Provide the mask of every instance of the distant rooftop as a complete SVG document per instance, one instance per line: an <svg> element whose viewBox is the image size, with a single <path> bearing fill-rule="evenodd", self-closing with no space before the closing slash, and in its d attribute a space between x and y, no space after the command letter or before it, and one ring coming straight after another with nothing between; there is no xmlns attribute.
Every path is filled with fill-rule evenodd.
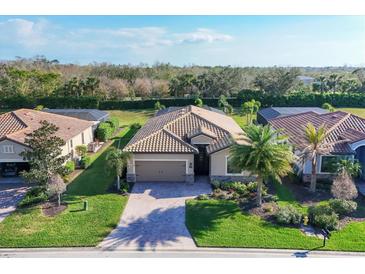
<svg viewBox="0 0 365 274"><path fill-rule="evenodd" d="M77 118L90 121L103 121L107 119L109 115L107 112L96 109L44 109L43 111L56 114Z"/></svg>
<svg viewBox="0 0 365 274"><path fill-rule="evenodd" d="M257 119L259 123L264 124L268 123L271 120L275 118L282 117L299 114L309 112L313 112L317 114L323 114L328 113L328 111L324 109L317 107L268 107L270 108L266 108L259 110Z"/></svg>

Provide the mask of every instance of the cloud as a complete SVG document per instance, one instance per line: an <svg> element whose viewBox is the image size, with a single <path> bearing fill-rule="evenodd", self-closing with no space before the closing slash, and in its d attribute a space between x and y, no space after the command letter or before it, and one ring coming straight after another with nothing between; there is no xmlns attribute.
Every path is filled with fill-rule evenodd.
<svg viewBox="0 0 365 274"><path fill-rule="evenodd" d="M47 28L49 28L48 22L44 20L40 20L35 22L27 20L21 19L10 19L0 23L0 42L3 44L11 44L21 46L27 48L33 48L47 44L47 39L45 33Z"/></svg>
<svg viewBox="0 0 365 274"><path fill-rule="evenodd" d="M197 30L193 32L176 34L174 35L179 43L194 43L209 42L207 43L219 42L223 41L223 42L232 40L233 38L232 36L225 34L219 33L213 30L209 29L202 28L198 28Z"/></svg>

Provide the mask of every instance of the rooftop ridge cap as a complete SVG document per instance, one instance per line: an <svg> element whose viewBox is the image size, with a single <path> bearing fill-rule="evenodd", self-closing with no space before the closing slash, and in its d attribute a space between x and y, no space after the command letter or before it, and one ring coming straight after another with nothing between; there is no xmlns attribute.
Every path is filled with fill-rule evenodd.
<svg viewBox="0 0 365 274"><path fill-rule="evenodd" d="M334 130L341 124L348 119L351 115L350 113L342 112L347 114L342 118L330 128L327 130L327 134L325 135L328 135ZM341 112L340 110L339 112Z"/></svg>
<svg viewBox="0 0 365 274"><path fill-rule="evenodd" d="M162 131L162 130L166 129L167 126L181 118L184 117L188 113L185 113L179 117L175 119L174 119L151 133L132 144L127 144L124 149L128 147L133 147L143 141L150 137L155 135ZM181 111L181 109L179 109L169 112L163 114L158 116L153 117L146 123L150 123L152 119L160 119L161 117L162 116L173 113L173 112L177 111ZM132 138L130 141L131 141L134 139Z"/></svg>

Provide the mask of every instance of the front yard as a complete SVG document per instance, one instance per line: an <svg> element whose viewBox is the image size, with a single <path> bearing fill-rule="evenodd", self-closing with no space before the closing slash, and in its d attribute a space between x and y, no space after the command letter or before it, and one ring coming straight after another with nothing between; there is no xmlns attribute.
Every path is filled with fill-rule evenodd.
<svg viewBox="0 0 365 274"><path fill-rule="evenodd" d="M122 212L127 202L127 196L123 196L112 192L113 176L106 175L104 167L105 163L105 158L108 148L106 148L94 155L92 165L78 176L68 187L64 200L68 205L67 209L60 214L53 217L47 217L42 214L40 206L31 207L23 209L19 209L14 213L6 218L0 225L0 247L60 247L83 246L95 246L117 225ZM121 137L120 146L124 146L135 133L125 127L110 145L117 145ZM86 212L83 209L83 201L88 200L89 208Z"/></svg>
<svg viewBox="0 0 365 274"><path fill-rule="evenodd" d="M191 200L187 202L186 217L187 225L192 235L198 246L203 247L235 247L258 248L314 249L346 251L365 251L365 222L353 222L347 225L341 230L332 232L332 236L324 249L322 246L322 240L318 238L306 236L296 227L282 226L265 220L256 215L252 214L242 210L235 201L220 200ZM307 211L307 207L295 200L293 193L284 185L275 185L275 191L279 199L278 204L283 205L291 204L304 213Z"/></svg>

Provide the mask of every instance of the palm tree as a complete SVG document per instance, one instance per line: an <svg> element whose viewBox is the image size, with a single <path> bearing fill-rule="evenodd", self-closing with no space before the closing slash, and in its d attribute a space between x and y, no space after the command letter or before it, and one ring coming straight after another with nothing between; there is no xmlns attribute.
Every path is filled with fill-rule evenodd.
<svg viewBox="0 0 365 274"><path fill-rule="evenodd" d="M293 155L291 147L285 142L287 138L286 136L280 135L280 131L271 129L269 125L264 126L251 124L243 129L245 133L242 139L231 148L231 155L230 160L232 165L242 170L247 170L252 174L257 176L257 205L261 207L262 201L262 188L265 181L271 178L281 181L280 177L287 175L292 169L291 164L293 160Z"/></svg>
<svg viewBox="0 0 365 274"><path fill-rule="evenodd" d="M130 156L130 154L114 147L107 153L106 158L106 166L108 173L112 172L116 174L117 178L117 186L118 192L120 189L120 178L122 174L123 169L127 162Z"/></svg>
<svg viewBox="0 0 365 274"><path fill-rule="evenodd" d="M311 174L311 178L310 189L311 193L316 191L317 175L317 160L320 154L321 155L329 153L330 146L325 140L327 133L326 129L324 125L320 126L317 130L311 123L308 123L305 129L306 142L306 146L302 153L300 156L304 164L308 159L311 163L312 169Z"/></svg>

